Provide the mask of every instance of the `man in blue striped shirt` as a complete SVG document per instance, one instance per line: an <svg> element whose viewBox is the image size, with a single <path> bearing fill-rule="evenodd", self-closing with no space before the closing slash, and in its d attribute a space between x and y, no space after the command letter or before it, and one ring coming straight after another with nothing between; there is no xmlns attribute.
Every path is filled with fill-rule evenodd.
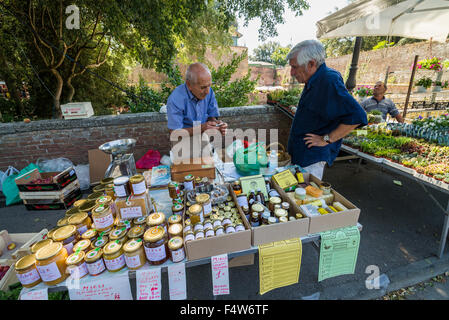
<svg viewBox="0 0 449 320"><path fill-rule="evenodd" d="M373 96L365 99L360 104L364 110L368 113L372 111L377 110L381 112L383 120L386 121L387 115L388 114L399 122L404 122L402 115L400 114L393 101L385 97L384 95L388 87L381 81L377 81L375 85L373 91Z"/></svg>

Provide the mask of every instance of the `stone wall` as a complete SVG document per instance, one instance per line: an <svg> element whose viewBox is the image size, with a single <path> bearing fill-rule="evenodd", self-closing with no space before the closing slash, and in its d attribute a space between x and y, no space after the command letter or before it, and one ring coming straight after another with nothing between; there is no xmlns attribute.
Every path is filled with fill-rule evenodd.
<svg viewBox="0 0 449 320"><path fill-rule="evenodd" d="M163 155L169 153L169 134L166 125L166 114L156 113L141 113L104 116L94 116L88 119L72 120L52 120L34 121L30 123L10 123L0 124L0 170L5 170L10 164L19 170L32 162L36 163L39 158L52 159L63 157L70 159L75 165L88 163L88 150L97 148L102 144L106 142L124 138L133 138L137 140L134 155L136 160L143 156L148 149L157 149ZM291 120L274 107L265 105L220 109L221 119L229 124L229 129L268 129L278 129L279 141L286 146L288 136L291 124ZM268 133L267 142L271 138Z"/></svg>

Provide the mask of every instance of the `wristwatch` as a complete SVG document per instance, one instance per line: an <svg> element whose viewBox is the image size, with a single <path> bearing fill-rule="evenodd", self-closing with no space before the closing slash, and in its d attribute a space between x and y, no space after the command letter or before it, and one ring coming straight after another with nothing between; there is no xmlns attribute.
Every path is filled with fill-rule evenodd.
<svg viewBox="0 0 449 320"><path fill-rule="evenodd" d="M330 143L330 138L328 134L327 134L323 136L323 140L327 143L330 144L331 142Z"/></svg>

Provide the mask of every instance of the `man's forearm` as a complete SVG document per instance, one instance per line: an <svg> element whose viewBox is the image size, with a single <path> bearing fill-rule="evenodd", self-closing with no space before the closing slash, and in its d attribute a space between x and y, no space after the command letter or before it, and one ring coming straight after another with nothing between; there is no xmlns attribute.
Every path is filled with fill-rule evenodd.
<svg viewBox="0 0 449 320"><path fill-rule="evenodd" d="M359 124L353 125L340 124L336 129L329 134L330 141L333 143L343 138L349 134L352 131L359 126Z"/></svg>

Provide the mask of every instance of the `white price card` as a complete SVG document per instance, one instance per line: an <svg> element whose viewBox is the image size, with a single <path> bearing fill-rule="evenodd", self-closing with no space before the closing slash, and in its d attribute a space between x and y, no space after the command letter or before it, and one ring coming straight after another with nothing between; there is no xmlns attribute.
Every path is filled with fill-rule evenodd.
<svg viewBox="0 0 449 320"><path fill-rule="evenodd" d="M70 300L133 300L127 272L122 274L117 274L112 277L106 277L97 281L80 281L79 286L69 286L68 289Z"/></svg>
<svg viewBox="0 0 449 320"><path fill-rule="evenodd" d="M213 282L213 295L225 295L230 293L229 284L229 276L228 261L228 257L226 253L221 255L211 257L212 278Z"/></svg>
<svg viewBox="0 0 449 320"><path fill-rule="evenodd" d="M44 289L32 290L28 291L23 290L20 295L20 300L48 300L48 288L42 288Z"/></svg>
<svg viewBox="0 0 449 320"><path fill-rule="evenodd" d="M187 299L186 290L186 282L185 263L181 262L168 266L169 291L170 300L183 300Z"/></svg>
<svg viewBox="0 0 449 320"><path fill-rule="evenodd" d="M155 268L152 268L148 270L136 270L136 280L137 300L161 300L161 270L160 266Z"/></svg>

